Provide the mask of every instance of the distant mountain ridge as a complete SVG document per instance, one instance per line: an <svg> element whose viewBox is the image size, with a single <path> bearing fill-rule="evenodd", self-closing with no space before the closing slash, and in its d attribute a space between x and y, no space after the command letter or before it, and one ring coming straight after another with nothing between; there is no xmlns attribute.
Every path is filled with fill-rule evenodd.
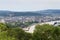
<svg viewBox="0 0 60 40"><path fill-rule="evenodd" d="M45 16L49 15L47 16L56 15L60 15L60 10L48 9L49 10L44 10L31 12L19 12L7 11L0 11L0 16L9 16L11 14L13 16Z"/></svg>

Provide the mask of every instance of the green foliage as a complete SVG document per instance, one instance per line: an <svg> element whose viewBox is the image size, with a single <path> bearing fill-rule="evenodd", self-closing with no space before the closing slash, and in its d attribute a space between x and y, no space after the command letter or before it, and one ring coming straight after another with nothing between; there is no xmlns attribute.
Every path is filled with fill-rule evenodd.
<svg viewBox="0 0 60 40"><path fill-rule="evenodd" d="M5 24L1 23L0 24L0 32L8 30L7 29L7 28Z"/></svg>
<svg viewBox="0 0 60 40"><path fill-rule="evenodd" d="M9 26L10 24L8 26L5 24L0 23L0 31L1 29L0 36L0 40L31 40L32 39L32 35L29 33L27 33L19 27L14 27L14 28Z"/></svg>
<svg viewBox="0 0 60 40"><path fill-rule="evenodd" d="M60 40L60 26L55 26L47 24L40 25L36 25L34 32L31 34L32 33L28 33L23 30L19 27L15 27L14 25L14 27L9 24L5 25L7 24L0 23L0 40Z"/></svg>
<svg viewBox="0 0 60 40"><path fill-rule="evenodd" d="M58 27L54 27L53 25L45 24L43 25L37 25L33 34L34 38L33 36L33 40L60 40L60 28Z"/></svg>
<svg viewBox="0 0 60 40"><path fill-rule="evenodd" d="M7 31L3 32L0 32L0 40L17 40L13 37L11 37L7 35Z"/></svg>
<svg viewBox="0 0 60 40"><path fill-rule="evenodd" d="M18 39L21 39L23 37L24 33L24 31L22 29L18 28L14 28L9 30L8 31L8 35L14 37Z"/></svg>
<svg viewBox="0 0 60 40"><path fill-rule="evenodd" d="M24 32L22 29L18 28L14 28L9 30L8 29L8 34L10 37L14 37L18 40L30 40L32 37L33 36L29 33Z"/></svg>

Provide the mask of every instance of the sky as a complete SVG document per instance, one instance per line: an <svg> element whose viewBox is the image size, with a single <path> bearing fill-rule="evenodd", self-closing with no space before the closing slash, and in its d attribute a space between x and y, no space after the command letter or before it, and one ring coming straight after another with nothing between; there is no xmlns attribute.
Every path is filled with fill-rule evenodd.
<svg viewBox="0 0 60 40"><path fill-rule="evenodd" d="M35 11L48 9L60 9L60 0L0 0L0 10L4 10L17 11Z"/></svg>

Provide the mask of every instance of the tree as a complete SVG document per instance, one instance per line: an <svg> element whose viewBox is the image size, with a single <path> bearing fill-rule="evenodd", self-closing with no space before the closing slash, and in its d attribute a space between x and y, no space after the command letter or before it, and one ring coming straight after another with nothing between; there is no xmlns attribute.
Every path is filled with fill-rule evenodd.
<svg viewBox="0 0 60 40"><path fill-rule="evenodd" d="M6 31L2 32L0 32L0 40L17 40L13 37L8 36Z"/></svg>
<svg viewBox="0 0 60 40"><path fill-rule="evenodd" d="M10 30L8 30L8 35L12 37L14 37L18 40L29 40L33 37L32 36L30 33L26 33L25 31L20 28L13 28Z"/></svg>
<svg viewBox="0 0 60 40"><path fill-rule="evenodd" d="M0 32L8 30L7 29L7 28L5 24L4 23L0 23Z"/></svg>
<svg viewBox="0 0 60 40"><path fill-rule="evenodd" d="M42 24L44 25L37 25L33 34L33 40L54 40L53 36L52 35L52 34L54 30L54 26L52 25L46 24Z"/></svg>
<svg viewBox="0 0 60 40"><path fill-rule="evenodd" d="M60 28L59 27L55 27L54 31L53 31L52 35L54 39L55 40L60 40Z"/></svg>

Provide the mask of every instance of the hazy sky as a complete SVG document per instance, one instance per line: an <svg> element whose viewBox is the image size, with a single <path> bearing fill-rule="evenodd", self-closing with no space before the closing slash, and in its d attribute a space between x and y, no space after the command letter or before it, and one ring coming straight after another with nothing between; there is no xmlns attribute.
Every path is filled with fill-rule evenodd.
<svg viewBox="0 0 60 40"><path fill-rule="evenodd" d="M60 9L60 0L0 0L0 10L5 10L18 11L33 11L38 10L51 9Z"/></svg>

